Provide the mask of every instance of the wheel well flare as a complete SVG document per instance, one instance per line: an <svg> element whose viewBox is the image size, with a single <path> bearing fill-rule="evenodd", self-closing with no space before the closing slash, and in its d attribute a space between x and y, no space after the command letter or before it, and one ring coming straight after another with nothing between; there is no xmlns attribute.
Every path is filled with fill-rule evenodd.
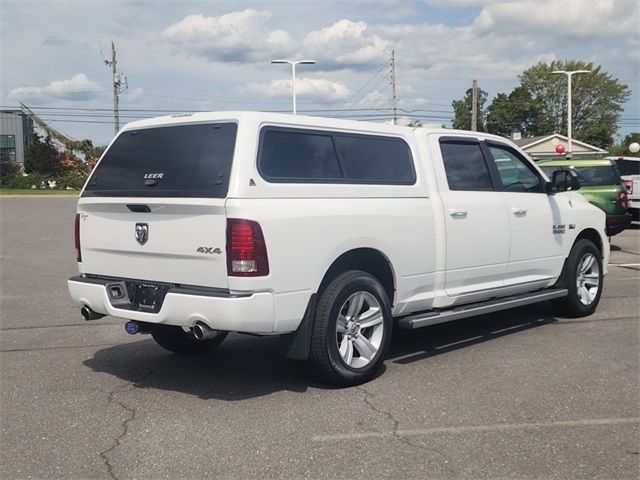
<svg viewBox="0 0 640 480"><path fill-rule="evenodd" d="M332 280L345 271L354 270L358 270L366 272L378 279L384 288L388 295L389 301L393 305L395 288L394 275L389 260L380 251L369 248L361 248L346 252L336 259L328 270L323 278L317 293L322 292Z"/></svg>
<svg viewBox="0 0 640 480"><path fill-rule="evenodd" d="M598 232L594 229L589 228L584 230L579 234L574 243L581 239L586 239L591 241L598 249L602 258L603 254L603 246L602 239Z"/></svg>

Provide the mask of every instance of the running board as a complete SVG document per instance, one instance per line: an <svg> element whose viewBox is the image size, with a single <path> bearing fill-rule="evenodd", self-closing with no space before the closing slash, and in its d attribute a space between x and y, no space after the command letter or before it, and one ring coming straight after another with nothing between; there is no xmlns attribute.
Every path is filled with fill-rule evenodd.
<svg viewBox="0 0 640 480"><path fill-rule="evenodd" d="M445 310L433 311L404 317L399 320L399 326L404 329L414 329L447 322L479 315L487 314L495 312L559 298L566 296L568 293L568 289L552 289L518 295L460 306Z"/></svg>

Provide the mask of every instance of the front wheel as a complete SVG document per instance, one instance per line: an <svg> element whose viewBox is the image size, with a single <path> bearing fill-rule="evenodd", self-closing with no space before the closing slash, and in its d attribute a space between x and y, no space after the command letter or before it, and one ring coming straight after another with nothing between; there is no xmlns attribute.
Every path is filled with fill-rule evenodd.
<svg viewBox="0 0 640 480"><path fill-rule="evenodd" d="M151 334L155 341L162 347L174 353L185 355L193 355L206 353L218 347L227 336L227 332L221 332L213 338L201 340L196 339L191 331L185 331L182 327L166 325L158 325L153 330Z"/></svg>
<svg viewBox="0 0 640 480"><path fill-rule="evenodd" d="M576 242L568 256L563 274L563 287L568 289L568 296L554 301L554 306L560 313L570 317L581 317L591 315L595 310L600 300L603 288L603 271L601 255L596 246L590 240L582 239Z"/></svg>
<svg viewBox="0 0 640 480"><path fill-rule="evenodd" d="M330 383L341 386L351 386L363 383L371 379L381 366L391 337L392 321L390 303L386 291L375 277L361 271L349 271L340 275L331 282L321 295L317 307L311 343L310 360L315 370L322 379Z"/></svg>

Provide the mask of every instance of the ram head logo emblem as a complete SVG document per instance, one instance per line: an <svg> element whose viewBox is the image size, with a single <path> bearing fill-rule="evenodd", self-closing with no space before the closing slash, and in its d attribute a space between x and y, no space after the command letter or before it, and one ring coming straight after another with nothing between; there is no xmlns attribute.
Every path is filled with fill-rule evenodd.
<svg viewBox="0 0 640 480"><path fill-rule="evenodd" d="M144 245L148 240L149 233L149 229L148 224L144 223L136 223L135 230L135 236L137 241L140 245Z"/></svg>

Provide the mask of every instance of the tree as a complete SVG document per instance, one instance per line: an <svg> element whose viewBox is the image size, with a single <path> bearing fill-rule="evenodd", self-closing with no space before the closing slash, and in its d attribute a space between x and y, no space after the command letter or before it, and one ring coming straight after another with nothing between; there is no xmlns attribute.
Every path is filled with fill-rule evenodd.
<svg viewBox="0 0 640 480"><path fill-rule="evenodd" d="M600 66L575 60L563 61L554 61L548 64L542 62L524 71L520 76L520 85L506 98L498 95L488 110L493 113L491 120L491 131L496 133L520 128L528 135L539 135L555 133L567 134L567 76L551 73L557 70L590 70L592 73L575 75L572 79L572 131L572 138L606 148L612 144L623 103L630 97L629 88L602 70Z"/></svg>
<svg viewBox="0 0 640 480"><path fill-rule="evenodd" d="M24 165L25 173L57 174L60 170L60 166L58 160L58 152L53 143L49 135L43 141L40 136L34 133L32 136L30 143L25 152Z"/></svg>
<svg viewBox="0 0 640 480"><path fill-rule="evenodd" d="M533 102L529 92L525 89L521 87L517 87L508 95L500 93L496 96L488 108L487 119L487 128L488 132L508 137L516 130L526 137L536 136L545 133L540 127L543 123L542 118L542 111L538 103Z"/></svg>
<svg viewBox="0 0 640 480"><path fill-rule="evenodd" d="M472 105L473 89L471 88L466 91L464 99L458 100L453 100L452 105L454 112L454 118L452 124L453 128L458 129L471 130L471 119ZM488 93L478 87L478 102L477 109L478 113L477 126L478 131L485 132L485 122L486 112L484 106L488 98Z"/></svg>
<svg viewBox="0 0 640 480"><path fill-rule="evenodd" d="M619 144L614 144L609 150L612 155L619 156L629 156L640 157L640 152L633 153L629 151L629 145L632 143L640 143L640 132L634 132L627 135L623 138Z"/></svg>

